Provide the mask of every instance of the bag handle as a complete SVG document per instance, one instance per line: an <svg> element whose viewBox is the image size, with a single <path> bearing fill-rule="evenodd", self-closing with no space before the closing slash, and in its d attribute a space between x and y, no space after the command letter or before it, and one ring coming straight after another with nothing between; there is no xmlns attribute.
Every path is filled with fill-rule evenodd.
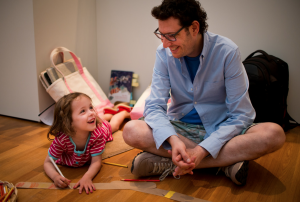
<svg viewBox="0 0 300 202"><path fill-rule="evenodd" d="M254 56L254 54L259 53L261 53L270 63L272 60L269 55L269 53L268 55L265 51L261 50L256 50L256 51L250 54L245 60L246 60Z"/></svg>
<svg viewBox="0 0 300 202"><path fill-rule="evenodd" d="M83 73L83 69L81 63L75 54L68 49L64 47L59 47L57 48L56 48L51 52L50 57L50 61L52 65L63 77L64 79L65 75L55 66L57 65L55 65L53 60L55 55L57 54L61 54L63 58L63 62L65 62L64 59L64 52L69 52L73 59L74 59L76 66L77 66L80 73Z"/></svg>
<svg viewBox="0 0 300 202"><path fill-rule="evenodd" d="M97 90L96 89L86 76L84 73L81 63L77 57L73 52L68 49L64 47L58 47L53 50L50 55L50 61L55 69L60 72L63 77L63 79L70 93L72 93L73 92L67 83L67 82L64 75L63 74L56 66L53 61L53 58L55 54L63 52L69 52L73 59L74 59L76 66L77 64L78 70L80 74L87 84L91 89L100 101L100 102L104 102L104 101Z"/></svg>

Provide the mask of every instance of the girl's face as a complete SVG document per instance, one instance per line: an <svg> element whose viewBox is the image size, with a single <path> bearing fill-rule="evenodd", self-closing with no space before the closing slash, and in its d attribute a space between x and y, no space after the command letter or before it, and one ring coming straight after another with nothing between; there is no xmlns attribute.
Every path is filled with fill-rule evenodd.
<svg viewBox="0 0 300 202"><path fill-rule="evenodd" d="M73 100L71 104L72 110L72 121L73 119L72 126L73 128L76 132L76 134L89 133L90 131L94 131L96 128L96 113L92 105L91 100L87 97L82 95Z"/></svg>

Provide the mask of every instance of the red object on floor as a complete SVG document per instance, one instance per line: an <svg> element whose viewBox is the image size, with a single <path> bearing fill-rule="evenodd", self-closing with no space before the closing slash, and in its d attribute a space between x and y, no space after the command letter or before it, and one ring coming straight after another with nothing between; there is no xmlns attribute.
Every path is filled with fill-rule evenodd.
<svg viewBox="0 0 300 202"><path fill-rule="evenodd" d="M120 112L118 108L117 109L113 108L106 107L103 109L103 113L106 114L113 114L114 115Z"/></svg>
<svg viewBox="0 0 300 202"><path fill-rule="evenodd" d="M114 115L122 111L126 111L130 113L133 108L134 107L131 107L125 104L121 103L119 104L118 104L111 108L112 107L106 107L103 109L103 113L106 114L112 114Z"/></svg>
<svg viewBox="0 0 300 202"><path fill-rule="evenodd" d="M120 110L118 111L124 111L124 110L130 113L132 109L132 107L124 105L121 105L116 107Z"/></svg>

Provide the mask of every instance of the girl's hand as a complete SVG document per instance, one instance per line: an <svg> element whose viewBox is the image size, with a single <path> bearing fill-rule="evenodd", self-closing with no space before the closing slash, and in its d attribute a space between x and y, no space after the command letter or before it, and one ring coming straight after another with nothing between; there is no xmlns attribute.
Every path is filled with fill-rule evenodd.
<svg viewBox="0 0 300 202"><path fill-rule="evenodd" d="M87 178L84 175L74 186L73 188L75 189L79 186L80 186L79 188L79 192L81 195L83 188L84 188L86 192L86 194L92 193L94 193L92 192L96 190L94 185L93 184L91 179Z"/></svg>
<svg viewBox="0 0 300 202"><path fill-rule="evenodd" d="M81 194L84 187L86 194L93 193L96 189L92 182L92 180L94 177L98 172L100 170L102 158L101 159L102 155L96 155L98 156L93 156L91 160L91 164L88 170L81 179L77 182L73 188L75 189L76 188L79 186L79 193Z"/></svg>
<svg viewBox="0 0 300 202"><path fill-rule="evenodd" d="M68 187L69 183L70 185L71 180L68 179L63 177L60 175L56 175L53 180L56 187L60 188L64 188Z"/></svg>

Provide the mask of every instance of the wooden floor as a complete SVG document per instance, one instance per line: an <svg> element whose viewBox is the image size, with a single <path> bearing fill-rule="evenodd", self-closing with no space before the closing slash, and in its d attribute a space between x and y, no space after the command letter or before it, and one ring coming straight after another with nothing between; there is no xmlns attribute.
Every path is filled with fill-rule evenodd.
<svg viewBox="0 0 300 202"><path fill-rule="evenodd" d="M215 175L217 168L199 170L195 170L193 175L182 176L180 180L176 180L172 176L168 176L163 182L156 182L157 188L174 191L202 199L214 202L220 201L224 202L241 201L241 202L250 201L300 201L300 126L286 133L287 138L286 142L282 148L276 152L250 162L249 167L248 181L246 185L242 187L236 186L222 173ZM49 147L51 143L47 139L46 135L49 127L41 123L32 122L3 116L0 116L0 180L4 181L8 181L14 184L18 182L52 182L45 174L43 170L43 163ZM131 202L135 201L139 202L144 201L173 201L167 198L130 190L98 190L92 194L88 195L84 193L80 195L77 190L56 190L34 189L18 189L18 202L29 201L109 201L113 202L126 201ZM135 155L141 151L137 149L132 150L105 160L111 162L128 165L129 168L116 167L104 164L93 182L106 182L117 181L123 178L134 178L130 171L131 162ZM65 176L75 182L79 180L86 171L88 167L76 168L60 167ZM157 179L157 177L146 178L149 179Z"/></svg>

